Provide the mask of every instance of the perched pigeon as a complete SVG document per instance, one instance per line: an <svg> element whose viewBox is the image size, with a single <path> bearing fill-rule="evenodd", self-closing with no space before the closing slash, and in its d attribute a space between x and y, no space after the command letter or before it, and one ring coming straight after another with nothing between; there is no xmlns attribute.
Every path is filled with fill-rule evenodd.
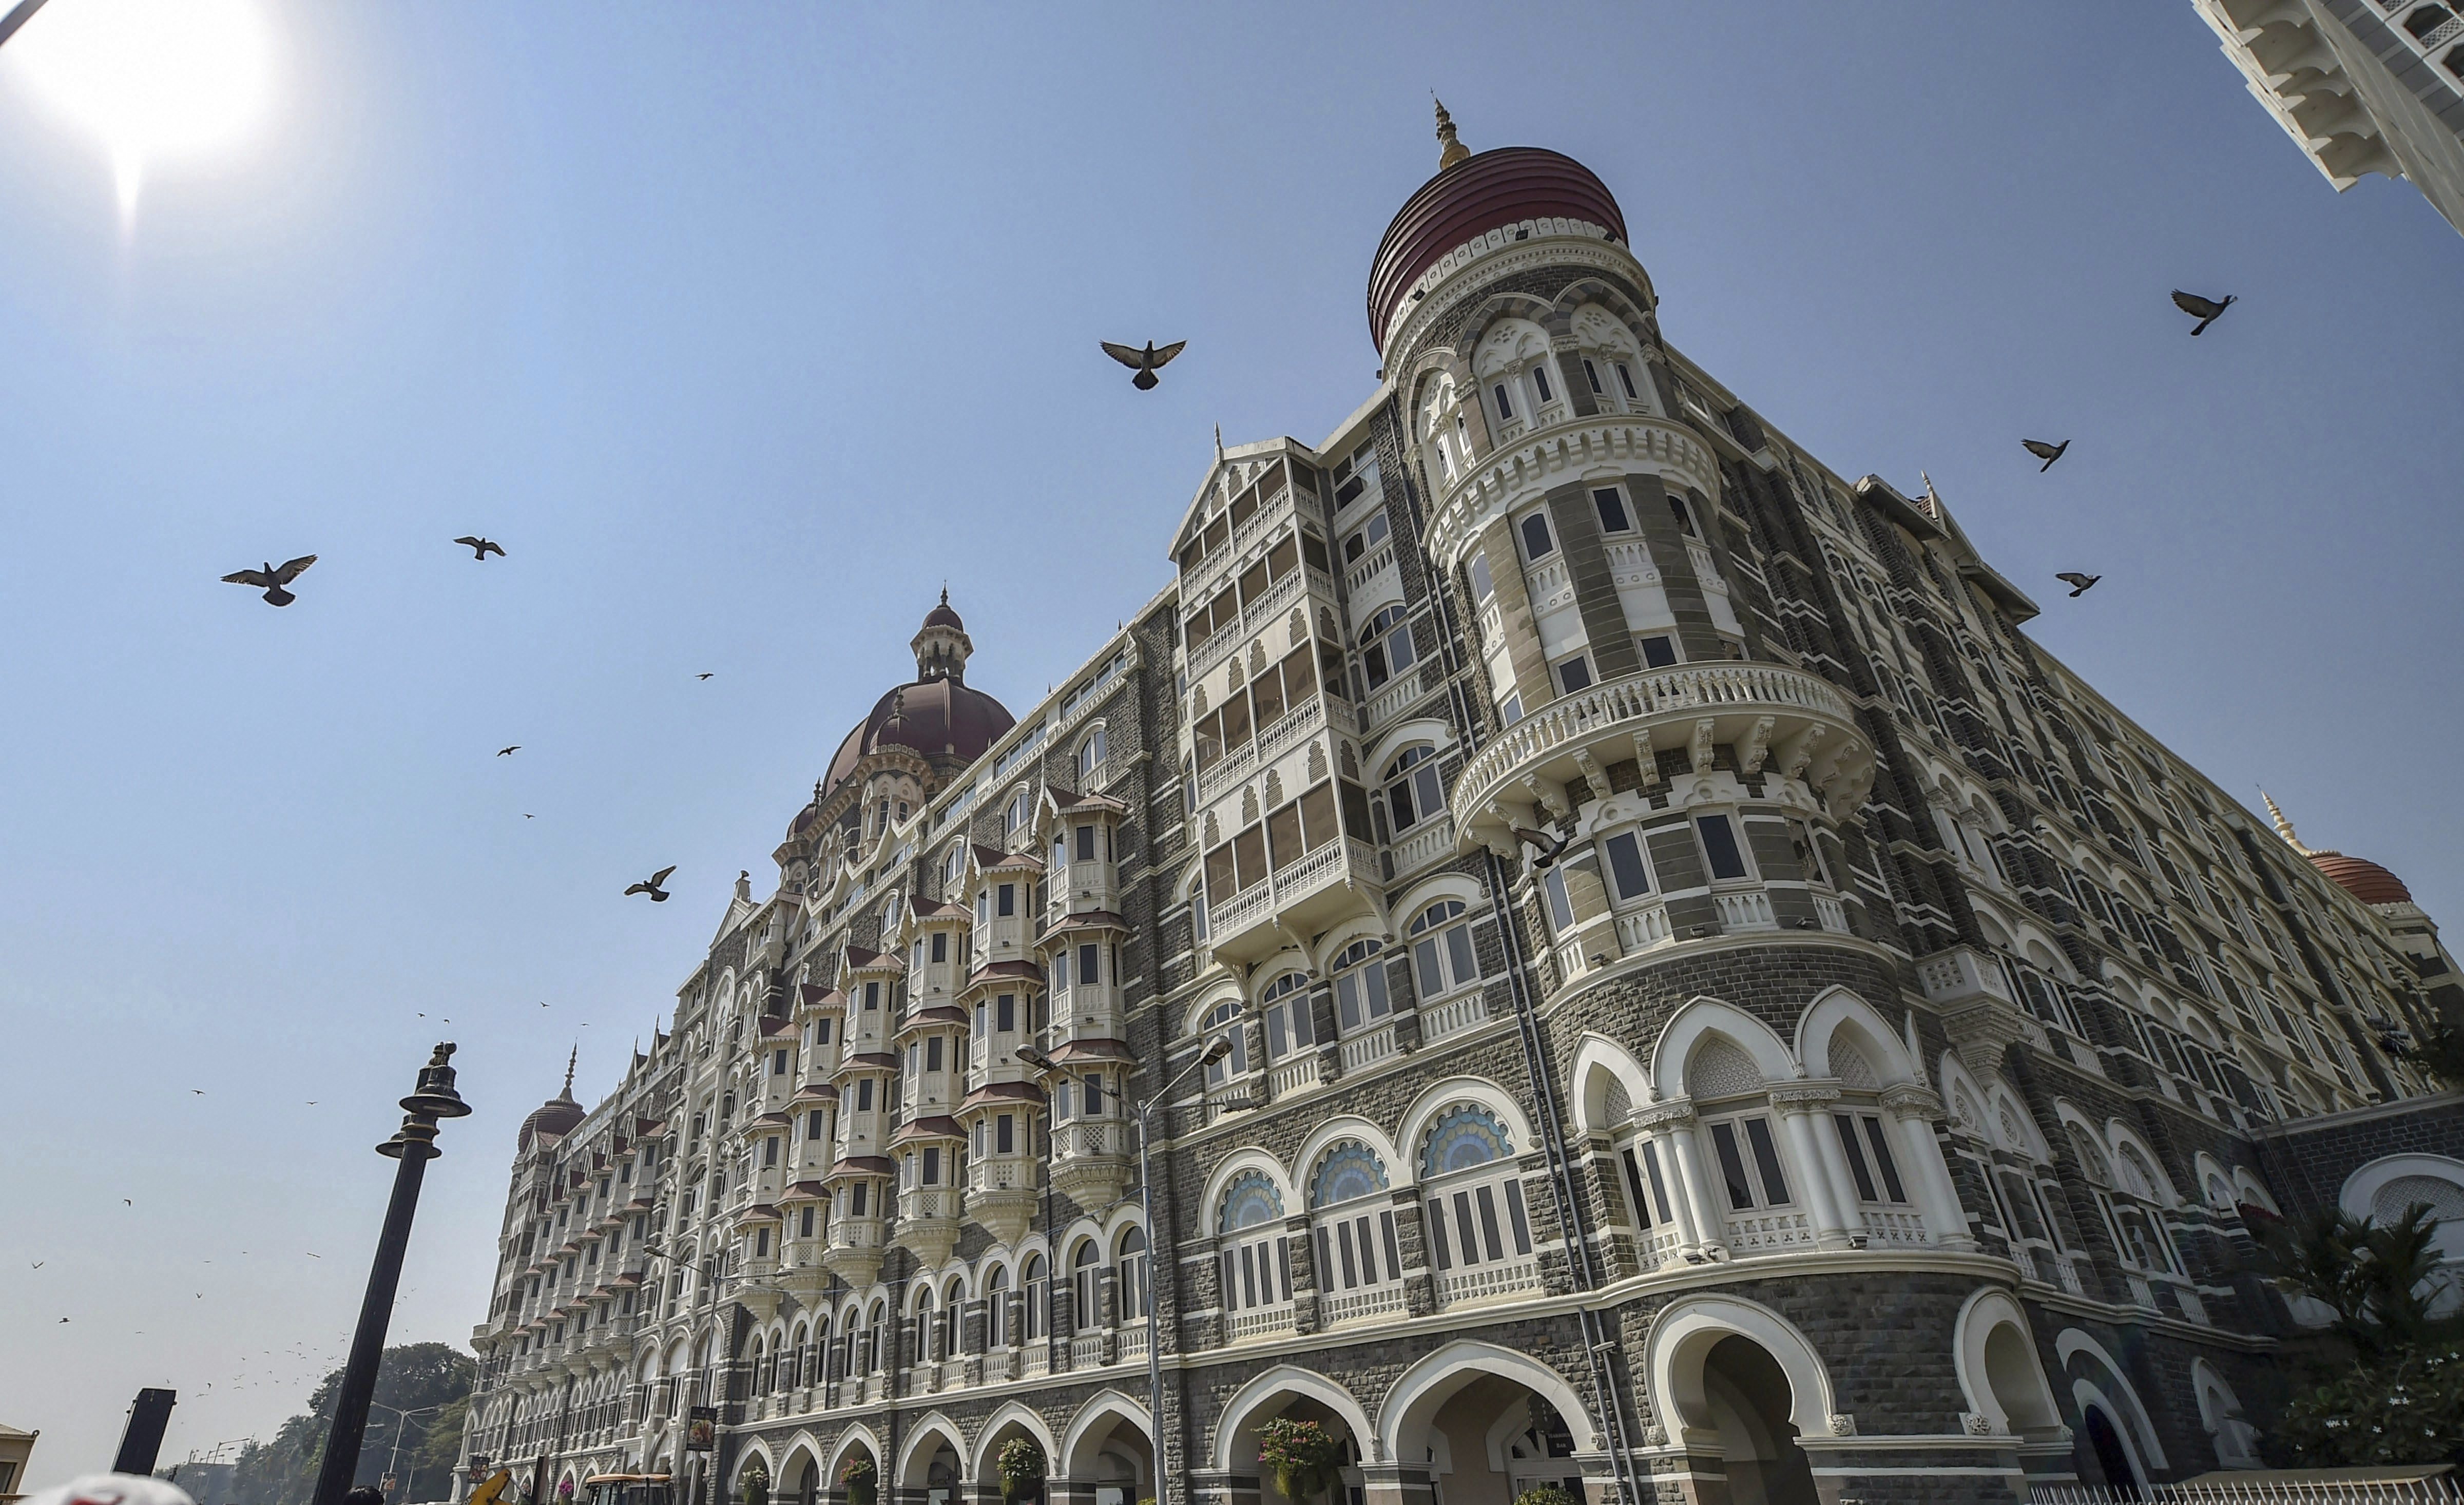
<svg viewBox="0 0 2464 1505"><path fill-rule="evenodd" d="M1099 342L1106 353L1136 373L1133 380L1133 385L1141 390L1152 389L1159 383L1155 372L1175 358L1186 346L1184 339L1159 348L1150 340L1143 350L1109 341Z"/></svg>
<svg viewBox="0 0 2464 1505"><path fill-rule="evenodd" d="M2072 598L2079 597L2101 578L2101 575L2089 575L2078 572L2057 572L2056 578L2074 587L2068 594Z"/></svg>
<svg viewBox="0 0 2464 1505"><path fill-rule="evenodd" d="M484 562L485 558L492 553L500 557L505 556L505 551L496 543L487 538L471 535L465 535L452 540L456 544L473 548L475 559Z"/></svg>
<svg viewBox="0 0 2464 1505"><path fill-rule="evenodd" d="M2065 440L2057 446L2035 440L2022 440L2023 447L2034 456L2044 462L2040 469L2040 473L2050 469L2051 465L2065 452L2071 441Z"/></svg>
<svg viewBox="0 0 2464 1505"><path fill-rule="evenodd" d="M653 874L648 881L634 883L624 891L626 895L646 894L655 903L665 902L671 895L661 886L676 867L672 864Z"/></svg>
<svg viewBox="0 0 2464 1505"><path fill-rule="evenodd" d="M295 594L284 588L317 561L317 556L311 555L294 558L277 567L267 561L259 570L244 570L221 577L223 582L237 583L261 588L265 601L278 607L287 605L297 599Z"/></svg>
<svg viewBox="0 0 2464 1505"><path fill-rule="evenodd" d="M2200 320L2189 333L2195 338L2237 300L2235 295L2227 295L2220 300L2211 299L2201 295L2175 290L2170 295L2177 308Z"/></svg>

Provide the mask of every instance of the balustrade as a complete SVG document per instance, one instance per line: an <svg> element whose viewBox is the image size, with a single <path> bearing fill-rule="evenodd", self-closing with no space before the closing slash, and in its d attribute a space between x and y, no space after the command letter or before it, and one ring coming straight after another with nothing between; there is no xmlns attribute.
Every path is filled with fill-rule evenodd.
<svg viewBox="0 0 2464 1505"><path fill-rule="evenodd" d="M1488 1019L1485 992L1473 991L1432 1004L1422 1004L1419 1015L1423 1041L1433 1041L1475 1027Z"/></svg>
<svg viewBox="0 0 2464 1505"><path fill-rule="evenodd" d="M1768 896L1763 890L1753 890L1715 893L1713 897L1723 930L1727 932L1776 929L1776 924Z"/></svg>
<svg viewBox="0 0 2464 1505"><path fill-rule="evenodd" d="M1340 1059L1344 1071L1347 1075L1400 1053L1395 1026L1391 1020L1378 1028L1343 1039L1339 1047Z"/></svg>
<svg viewBox="0 0 2464 1505"><path fill-rule="evenodd" d="M1441 1304L1451 1305L1544 1288L1539 1260L1534 1256L1438 1273L1438 1296Z"/></svg>
<svg viewBox="0 0 2464 1505"><path fill-rule="evenodd" d="M1786 1210L1729 1212L1726 1219L1726 1241L1733 1255L1747 1257L1815 1246L1816 1235L1805 1212Z"/></svg>
<svg viewBox="0 0 2464 1505"><path fill-rule="evenodd" d="M1279 1302L1230 1313L1227 1325L1229 1341L1235 1341L1292 1332L1295 1328L1294 1305L1289 1302Z"/></svg>
<svg viewBox="0 0 2464 1505"><path fill-rule="evenodd" d="M1672 928L1664 905L1655 904L1643 908L1616 915L1616 927L1620 949L1626 955L1634 955L1672 942Z"/></svg>
<svg viewBox="0 0 2464 1505"><path fill-rule="evenodd" d="M1323 1320L1330 1325L1406 1310L1404 1286L1398 1281L1347 1291L1321 1294L1320 1312Z"/></svg>

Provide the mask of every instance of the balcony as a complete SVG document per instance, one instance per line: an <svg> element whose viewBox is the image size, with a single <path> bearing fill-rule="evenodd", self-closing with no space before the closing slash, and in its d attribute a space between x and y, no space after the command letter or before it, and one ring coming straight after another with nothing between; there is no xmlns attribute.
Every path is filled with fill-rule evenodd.
<svg viewBox="0 0 2464 1505"><path fill-rule="evenodd" d="M1229 655L1273 625L1300 598L1305 584L1315 589L1329 601L1334 598L1332 579L1310 564L1301 564L1271 584L1260 597L1245 603L1238 619L1221 626L1187 654L1186 668L1193 682L1222 663Z"/></svg>
<svg viewBox="0 0 2464 1505"><path fill-rule="evenodd" d="M1453 1306L1543 1289L1544 1283L1538 1259L1531 1256L1437 1273L1438 1298L1441 1305Z"/></svg>
<svg viewBox="0 0 2464 1505"><path fill-rule="evenodd" d="M1452 570L1484 528L1558 484L1573 479L1593 466L1611 465L1657 471L1682 490L1690 487L1710 497L1721 491L1717 464L1711 449L1685 425L1644 414L1604 414L1544 424L1499 442L1484 463L1464 469L1446 488L1431 517L1427 536L1443 568Z"/></svg>
<svg viewBox="0 0 2464 1505"><path fill-rule="evenodd" d="M1424 1044L1477 1027L1489 1017L1484 991L1472 991L1434 1003L1424 1003L1420 1010L1421 1034Z"/></svg>
<svg viewBox="0 0 2464 1505"><path fill-rule="evenodd" d="M1422 822L1390 844L1390 853L1393 862L1393 879L1399 880L1433 862L1454 856L1456 845L1451 818L1440 816Z"/></svg>
<svg viewBox="0 0 2464 1505"><path fill-rule="evenodd" d="M1784 776L1800 777L1824 794L1836 816L1855 807L1870 787L1875 762L1844 695L1816 676L1767 663L1684 665L1616 679L1548 704L1499 734L1467 763L1447 801L1460 823L1459 850L1480 842L1511 849L1508 825L1540 823L1525 812L1546 789L1579 777L1595 784L1607 764L1655 757L1659 746L1690 748L1696 772L1707 772L1715 745L1733 744L1747 772L1760 771L1768 761Z"/></svg>
<svg viewBox="0 0 2464 1505"><path fill-rule="evenodd" d="M1267 879L1224 901L1208 905L1208 928L1215 953L1223 960L1246 963L1283 947L1287 929L1303 931L1324 927L1321 922L1370 905L1365 895L1380 887L1382 879L1375 847L1348 837L1329 841L1271 873Z"/></svg>
<svg viewBox="0 0 2464 1505"><path fill-rule="evenodd" d="M1295 1315L1293 1303L1279 1302L1228 1313L1226 1327L1226 1340L1232 1342L1287 1334L1295 1331Z"/></svg>
<svg viewBox="0 0 2464 1505"><path fill-rule="evenodd" d="M1323 1323L1330 1326L1347 1321L1363 1320L1406 1310L1404 1287L1399 1281L1348 1291L1327 1293L1320 1298L1320 1314Z"/></svg>
<svg viewBox="0 0 2464 1505"><path fill-rule="evenodd" d="M1094 1119L1064 1121L1053 1131L1050 1174L1054 1189L1083 1206L1100 1204L1117 1196L1128 1182L1133 1129L1128 1119Z"/></svg>

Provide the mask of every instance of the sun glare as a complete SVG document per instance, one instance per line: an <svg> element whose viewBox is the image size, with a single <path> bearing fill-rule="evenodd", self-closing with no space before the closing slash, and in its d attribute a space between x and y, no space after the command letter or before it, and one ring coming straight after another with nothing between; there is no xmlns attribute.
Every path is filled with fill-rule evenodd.
<svg viewBox="0 0 2464 1505"><path fill-rule="evenodd" d="M273 46L265 17L254 0L52 0L9 45L0 76L12 72L52 109L98 136L111 159L123 218L132 216L144 172L150 164L222 149L241 142L265 113L273 79Z"/></svg>

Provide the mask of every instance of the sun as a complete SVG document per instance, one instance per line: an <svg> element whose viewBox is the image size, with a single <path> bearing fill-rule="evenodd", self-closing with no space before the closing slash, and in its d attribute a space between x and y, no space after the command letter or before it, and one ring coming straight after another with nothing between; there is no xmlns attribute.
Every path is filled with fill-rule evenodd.
<svg viewBox="0 0 2464 1505"><path fill-rule="evenodd" d="M98 136L111 158L123 215L131 214L148 163L212 152L243 142L267 112L274 74L273 37L256 0L51 0L0 53L0 81L12 75L58 114Z"/></svg>

